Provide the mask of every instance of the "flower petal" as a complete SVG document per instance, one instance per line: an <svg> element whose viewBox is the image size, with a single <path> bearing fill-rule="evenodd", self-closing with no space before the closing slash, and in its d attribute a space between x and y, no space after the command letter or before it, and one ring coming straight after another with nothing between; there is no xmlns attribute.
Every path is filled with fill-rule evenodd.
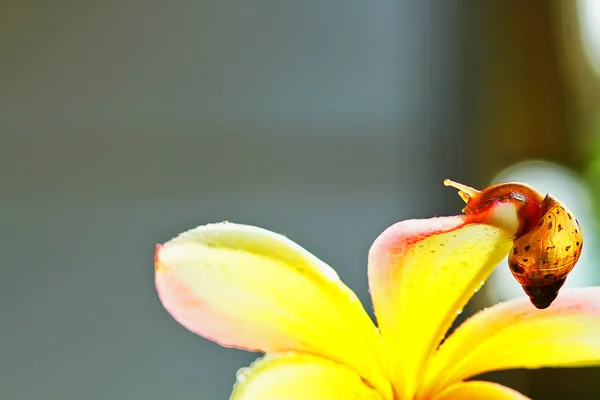
<svg viewBox="0 0 600 400"><path fill-rule="evenodd" d="M375 390L365 384L355 371L343 365L324 358L306 354L290 353L292 354L270 355L253 363L250 367L238 372L238 381L235 386L230 400L277 400L281 399L292 400L333 400L338 399L359 400L380 400L384 399Z"/></svg>
<svg viewBox="0 0 600 400"><path fill-rule="evenodd" d="M391 362L391 372L402 398L413 398L424 363L437 346L461 309L510 249L513 235L518 225L514 205L504 203L492 206L487 214L402 221L390 227L377 238L369 253L369 285L379 326ZM488 221L495 225L483 224Z"/></svg>
<svg viewBox="0 0 600 400"><path fill-rule="evenodd" d="M191 331L224 345L255 351L273 352L300 351L323 356L350 366L383 392L390 391L390 384L385 378L382 340L377 330L355 294L341 282L334 270L297 244L282 236L260 228L230 223L223 223L197 227L157 248L155 280L161 301L174 318Z"/></svg>
<svg viewBox="0 0 600 400"><path fill-rule="evenodd" d="M569 367L600 365L600 287L564 289L553 304L547 309L539 310L530 304L529 299L525 297L504 302L476 314L460 326L445 342L433 358L424 383L424 394L435 393L454 382L490 371L518 368Z"/></svg>
<svg viewBox="0 0 600 400"><path fill-rule="evenodd" d="M435 396L432 400L479 400L483 399L490 400L527 400L529 398L510 388L495 383L480 381L470 381L468 382L460 382L449 387L441 393Z"/></svg>

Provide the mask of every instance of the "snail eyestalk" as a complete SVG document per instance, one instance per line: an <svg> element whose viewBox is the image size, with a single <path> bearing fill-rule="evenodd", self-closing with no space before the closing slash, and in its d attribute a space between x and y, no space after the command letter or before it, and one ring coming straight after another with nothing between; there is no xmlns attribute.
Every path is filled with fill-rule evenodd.
<svg viewBox="0 0 600 400"><path fill-rule="evenodd" d="M478 190L463 184L453 181L449 179L444 179L444 186L452 187L459 190L458 194L462 198L465 203L468 203L469 199L473 198L479 195L481 192Z"/></svg>

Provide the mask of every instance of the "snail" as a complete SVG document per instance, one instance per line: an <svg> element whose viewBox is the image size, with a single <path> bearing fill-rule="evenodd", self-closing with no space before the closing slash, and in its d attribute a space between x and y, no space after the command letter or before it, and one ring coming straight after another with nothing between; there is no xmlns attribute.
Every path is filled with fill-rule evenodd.
<svg viewBox="0 0 600 400"><path fill-rule="evenodd" d="M561 202L548 193L545 197L531 187L522 183L510 182L496 184L480 190L446 179L443 184L458 189L460 197L466 202L463 212L468 215L481 213L497 202L511 202L516 205L519 224L508 258L508 265L513 276L517 280L536 308L543 309L549 307L556 298L568 275L572 271L580 256L583 244L583 237L579 223L571 211Z"/></svg>

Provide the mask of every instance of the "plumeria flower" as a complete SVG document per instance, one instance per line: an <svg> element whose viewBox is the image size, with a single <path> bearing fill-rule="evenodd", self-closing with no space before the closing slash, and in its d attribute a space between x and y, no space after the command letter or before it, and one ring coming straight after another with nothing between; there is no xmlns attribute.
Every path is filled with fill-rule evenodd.
<svg viewBox="0 0 600 400"><path fill-rule="evenodd" d="M307 399L314 400L354 399L387 400L429 399L526 399L523 395L503 385L469 379L485 372L517 368L600 366L600 288L564 289L549 308L539 311L524 297L499 304L475 314L446 338L447 332L460 311L510 249L519 224L519 206L514 202L495 202L484 211L465 215L403 221L389 227L374 242L368 255L368 278L377 324L377 328L353 291L346 286L331 267L288 238L261 228L233 223L220 223L197 227L157 247L155 258L155 279L159 296L166 310L187 329L224 346L262 352L266 355L238 373L231 400Z"/></svg>

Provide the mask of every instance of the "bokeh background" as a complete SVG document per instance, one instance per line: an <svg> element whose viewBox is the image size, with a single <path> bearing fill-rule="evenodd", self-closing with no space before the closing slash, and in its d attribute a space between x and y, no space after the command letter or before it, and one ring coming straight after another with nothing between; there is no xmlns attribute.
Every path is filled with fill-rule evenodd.
<svg viewBox="0 0 600 400"><path fill-rule="evenodd" d="M227 399L238 369L249 364L258 355L220 347L183 329L162 308L153 285L153 245L196 225L225 220L257 225L283 233L331 264L370 310L366 276L366 255L371 242L384 228L401 219L458 213L463 206L455 191L441 185L446 176L481 188L498 180L519 179L556 195L574 210L587 233L584 254L568 286L600 285L596 231L600 193L600 1L549 1L309 0L199 1L113 0L90 2L5 0L0 3L0 209L2 257L0 287L0 398L9 400L60 399ZM600 368L497 372L484 376L516 388L535 399L599 397ZM483 307L522 294L503 263L461 316L461 320Z"/></svg>

